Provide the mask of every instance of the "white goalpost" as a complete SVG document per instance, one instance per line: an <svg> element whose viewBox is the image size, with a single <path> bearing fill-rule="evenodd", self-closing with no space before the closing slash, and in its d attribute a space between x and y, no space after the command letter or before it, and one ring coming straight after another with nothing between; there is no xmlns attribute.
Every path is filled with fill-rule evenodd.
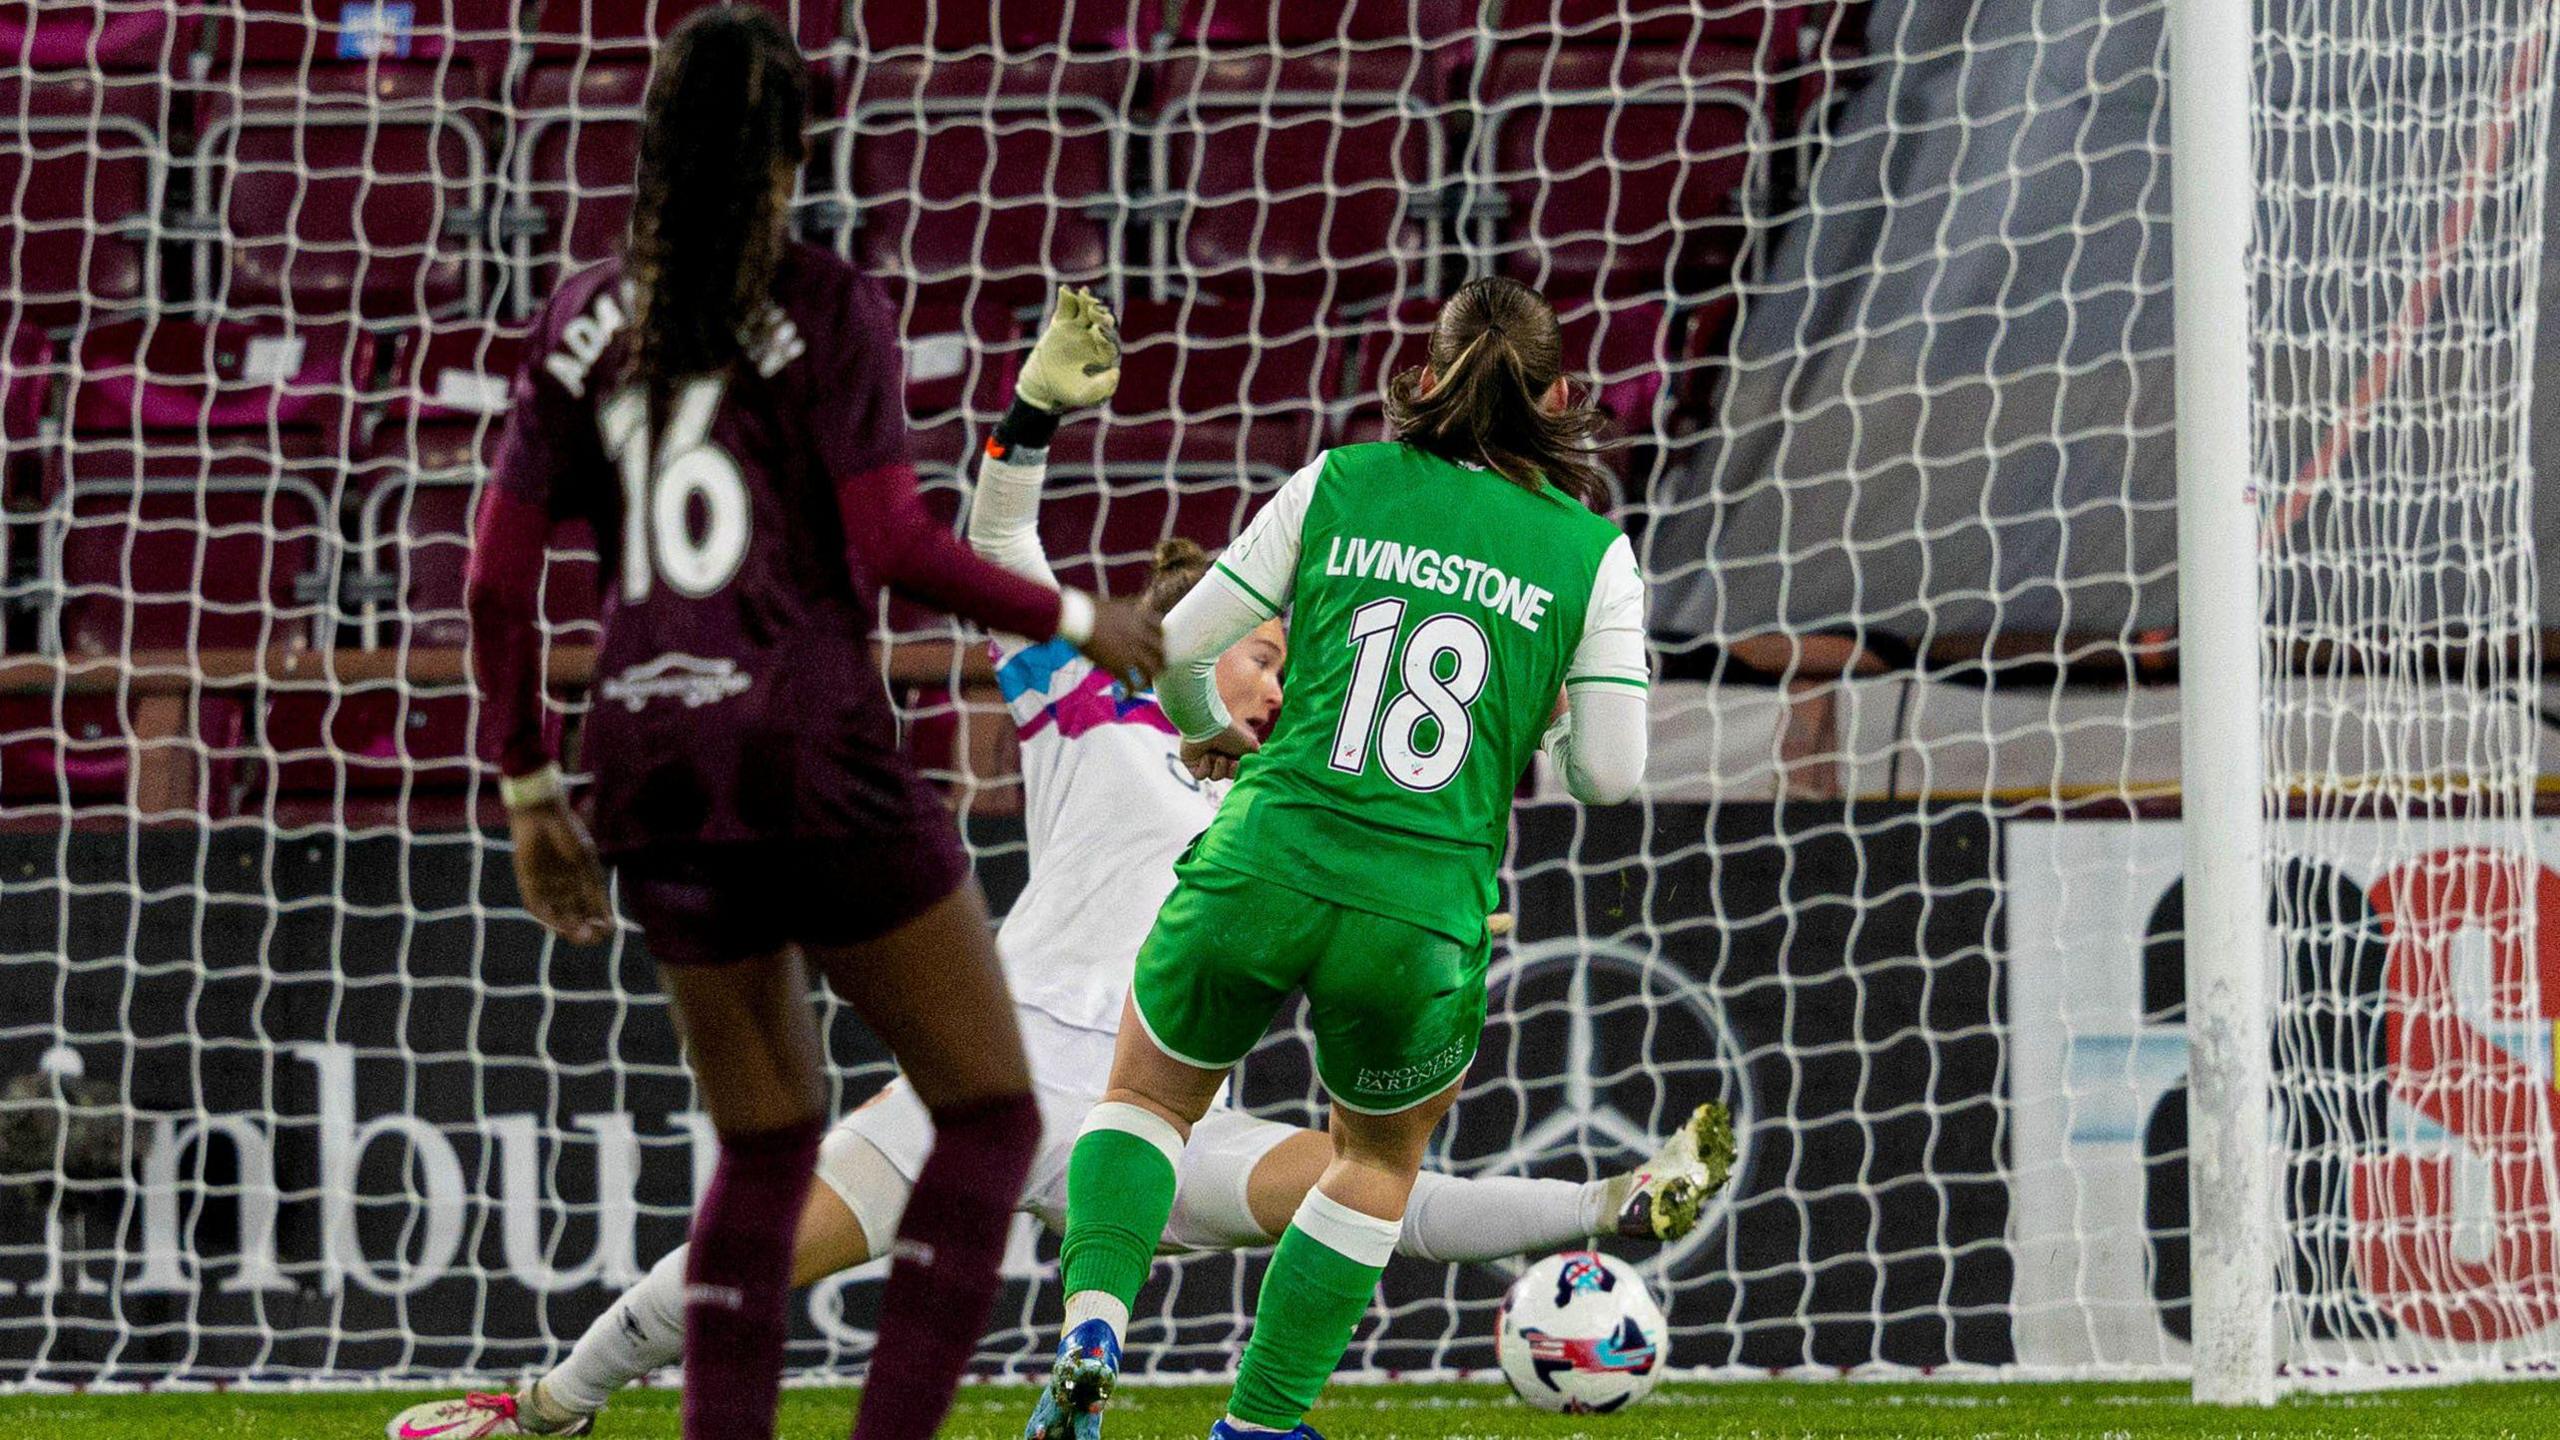
<svg viewBox="0 0 2560 1440"><path fill-rule="evenodd" d="M2255 39L2247 5L2176 0L2168 16L2175 302L2181 786L2190 1075L2188 1109L2194 1393L2199 1402L2266 1404L2275 1396L2275 1191L2270 1133L2273 947L2267 918L2261 673L2269 653L2258 573L2260 490L2253 475L2249 245L2255 207L2234 201L2255 191L2250 73Z"/></svg>

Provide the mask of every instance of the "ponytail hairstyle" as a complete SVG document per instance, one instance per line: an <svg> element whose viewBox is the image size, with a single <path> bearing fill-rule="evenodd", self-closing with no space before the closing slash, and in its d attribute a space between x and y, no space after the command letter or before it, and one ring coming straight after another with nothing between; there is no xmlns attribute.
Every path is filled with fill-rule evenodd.
<svg viewBox="0 0 2560 1440"><path fill-rule="evenodd" d="M678 26L661 47L648 88L625 270L633 289L634 380L643 387L653 416L661 414L677 380L725 370L743 354L771 306L772 285L783 256L790 186L775 183L778 167L796 173L805 156L807 69L796 44L771 13L751 4L722 4L700 11Z"/></svg>
<svg viewBox="0 0 2560 1440"><path fill-rule="evenodd" d="M1489 275L1470 281L1442 306L1431 338L1428 367L1435 382L1426 390L1421 366L1394 376L1387 386L1384 410L1393 433L1407 445L1453 461L1479 464L1515 484L1534 490L1547 481L1593 510L1606 512L1611 488L1594 439L1604 419L1589 403L1573 400L1551 412L1541 402L1561 376L1561 337L1556 315L1538 294L1513 280Z"/></svg>
<svg viewBox="0 0 2560 1440"><path fill-rule="evenodd" d="M1143 600L1148 609L1159 615L1167 614L1204 578L1210 567L1210 559L1202 547L1187 538L1175 537L1159 543L1154 552L1150 575L1143 593Z"/></svg>

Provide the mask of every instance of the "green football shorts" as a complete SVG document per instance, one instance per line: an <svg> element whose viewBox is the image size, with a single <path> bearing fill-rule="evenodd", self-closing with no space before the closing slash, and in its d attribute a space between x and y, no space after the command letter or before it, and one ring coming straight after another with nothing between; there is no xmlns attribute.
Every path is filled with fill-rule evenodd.
<svg viewBox="0 0 2560 1440"><path fill-rule="evenodd" d="M1206 862L1188 859L1137 960L1132 994L1141 1022L1160 1050L1200 1069L1229 1069L1254 1048L1293 989L1307 994L1319 1076L1336 1102L1361 1113L1391 1114L1436 1096L1464 1074L1475 1053L1487 1011L1488 936L1465 943L1403 921L1340 906L1268 880Z"/></svg>

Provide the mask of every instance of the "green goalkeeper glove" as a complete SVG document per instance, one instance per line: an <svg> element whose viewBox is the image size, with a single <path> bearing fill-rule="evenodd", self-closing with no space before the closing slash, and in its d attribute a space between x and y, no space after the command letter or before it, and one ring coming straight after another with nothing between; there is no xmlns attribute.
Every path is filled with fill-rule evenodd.
<svg viewBox="0 0 2560 1440"><path fill-rule="evenodd" d="M1022 401L1053 414L1103 403L1113 395L1120 377L1120 351L1116 319L1108 307L1084 288L1062 288L1051 317L1017 380L1016 393Z"/></svg>

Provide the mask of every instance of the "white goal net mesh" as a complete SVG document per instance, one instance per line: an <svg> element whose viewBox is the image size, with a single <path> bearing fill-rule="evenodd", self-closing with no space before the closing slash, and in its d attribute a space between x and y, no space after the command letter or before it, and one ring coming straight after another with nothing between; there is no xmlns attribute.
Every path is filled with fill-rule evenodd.
<svg viewBox="0 0 2560 1440"><path fill-rule="evenodd" d="M1571 366L1614 420L1622 513L1656 588L1655 763L1640 804L1582 812L1542 776L1523 795L1487 1041L1432 1163L1463 1174L1601 1175L1708 1098L1734 1107L1745 1163L1694 1238L1640 1259L1682 1368L2180 1372L2188 1329L2165 16L2161 0L1351 0L805 0L787 9L819 82L801 228L883 278L902 316L917 461L950 513L1056 280L1096 283L1118 302L1131 351L1114 406L1059 435L1041 531L1065 581L1128 593L1164 537L1223 544L1268 489L1322 447L1380 437L1382 377L1418 361L1435 299L1471 273L1513 274L1557 303ZM472 768L460 589L470 513L532 306L623 233L648 54L687 0L0 0L0 540L0 1385L512 1375L543 1366L681 1234L711 1151L645 955L553 946L517 907L488 782ZM2552 1357L2551 1061L2533 812L2543 734L2528 462L2550 69L2539 4L2268 0L2258 72L2258 474L2266 514L2272 791L2289 808L2268 880L2287 959L2278 1033L2289 1365L2304 1373L2498 1373ZM882 654L917 756L948 789L999 909L1027 864L1013 734L975 637L893 601ZM1350 1363L1382 1374L1486 1369L1505 1269L1396 1262ZM1224 1369L1248 1324L1260 1257L1195 1256L1160 1267L1132 1338L1149 1366ZM546 583L558 723L574 744L596 616L594 560L569 538ZM1024 1221L984 1368L1036 1364L1057 1314L1053 1243ZM869 1269L813 1289L795 1323L795 1369L858 1373L879 1288ZM1305 1035L1284 1025L1243 1070L1243 1104L1318 1124ZM842 1013L829 1026L845 1107L886 1079L878 1046Z"/></svg>

